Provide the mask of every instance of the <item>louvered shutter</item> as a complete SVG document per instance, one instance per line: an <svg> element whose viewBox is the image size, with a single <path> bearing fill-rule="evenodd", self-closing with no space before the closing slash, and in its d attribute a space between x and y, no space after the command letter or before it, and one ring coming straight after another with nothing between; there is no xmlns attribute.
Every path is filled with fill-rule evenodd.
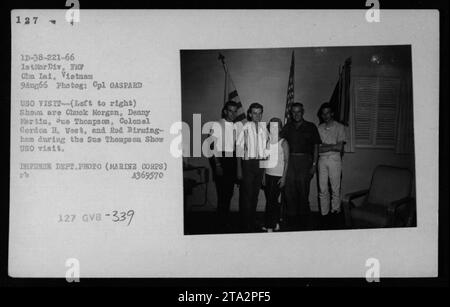
<svg viewBox="0 0 450 307"><path fill-rule="evenodd" d="M358 77L355 81L355 96L356 100L355 107L355 138L356 146L365 147L394 147L396 143L397 119L399 96L399 79L392 78Z"/></svg>

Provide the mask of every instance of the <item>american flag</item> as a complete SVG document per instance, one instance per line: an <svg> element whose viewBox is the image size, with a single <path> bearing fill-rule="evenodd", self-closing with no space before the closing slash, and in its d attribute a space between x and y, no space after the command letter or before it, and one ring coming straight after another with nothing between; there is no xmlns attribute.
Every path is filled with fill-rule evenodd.
<svg viewBox="0 0 450 307"><path fill-rule="evenodd" d="M232 101L236 102L238 106L237 115L235 122L241 121L245 119L246 117L243 107L236 88L232 79L231 78L228 68L224 61L225 57L220 53L218 59L222 62L225 72L225 77L224 100L224 104L228 101Z"/></svg>
<svg viewBox="0 0 450 307"><path fill-rule="evenodd" d="M290 116L290 108L292 104L294 101L294 80L295 64L295 60L294 51L292 51L292 56L290 69L288 85L287 91L287 95L285 113L285 123L289 122Z"/></svg>

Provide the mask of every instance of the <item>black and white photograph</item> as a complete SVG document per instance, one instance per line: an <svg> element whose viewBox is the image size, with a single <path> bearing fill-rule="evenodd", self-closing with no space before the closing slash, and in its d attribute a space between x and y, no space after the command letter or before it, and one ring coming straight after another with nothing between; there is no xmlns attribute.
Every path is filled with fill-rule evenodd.
<svg viewBox="0 0 450 307"><path fill-rule="evenodd" d="M189 144L193 134L200 130L191 129L183 142L185 147L183 163L184 205L184 230L186 235L206 234L271 232L375 228L416 227L414 132L411 45L386 45L382 46L307 47L260 49L181 50L182 118L191 127L202 126L202 156L194 156L196 143Z"/></svg>
<svg viewBox="0 0 450 307"><path fill-rule="evenodd" d="M439 10L388 10L386 2L358 3L355 9L198 9L128 9L112 2L118 9L103 9L73 2L54 9L33 9L18 5L8 11L6 32L10 37L8 94L9 168L8 205L4 206L4 274L9 284L117 285L122 284L168 286L174 281L183 287L165 299L185 303L209 304L216 302L275 302L280 297L273 286L308 287L327 285L392 285L392 280L407 279L410 284L442 276L448 254L445 249L446 203L439 198L444 182L439 170L447 148L440 145L441 127L448 125L439 107L449 100L441 94L443 80L439 66L447 60L440 52L442 17Z"/></svg>

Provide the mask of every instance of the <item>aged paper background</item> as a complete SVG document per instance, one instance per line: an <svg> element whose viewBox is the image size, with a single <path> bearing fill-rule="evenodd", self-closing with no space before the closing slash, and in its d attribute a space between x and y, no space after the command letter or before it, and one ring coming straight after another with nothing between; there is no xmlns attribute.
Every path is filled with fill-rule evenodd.
<svg viewBox="0 0 450 307"><path fill-rule="evenodd" d="M64 277L67 269L65 263L67 258L78 258L82 277L365 277L365 260L374 257L380 260L382 277L437 276L438 191L438 145L439 11L381 11L381 23L367 23L364 11L169 11L81 10L80 22L72 26L64 20L65 10L37 11L16 11L11 12L12 24L11 170L9 273L12 277ZM183 209L182 160L170 157L170 124L181 119L180 49L259 48L329 46L385 45L391 44L412 44L418 226L414 228L396 229L350 230L263 234L243 234L183 236ZM63 154L41 154L35 161L61 162L70 161L167 161L168 170L163 180L154 182L134 181L122 172L36 172L25 180L18 177L18 165L24 158L18 150L18 101L34 92L18 90L20 53L75 53L85 67L99 79L142 81L145 87L130 94L159 115L152 119L165 129L166 142L151 152L143 146L127 145L121 150L110 150L111 147L92 144L69 150ZM57 223L58 214L104 212L123 208L136 210L133 222L128 228L111 223ZM40 16L38 25L27 27L14 23L17 15ZM110 92L73 92L74 97L107 98ZM66 92L56 92L49 99L65 98ZM56 20L56 25L49 23L50 18Z"/></svg>

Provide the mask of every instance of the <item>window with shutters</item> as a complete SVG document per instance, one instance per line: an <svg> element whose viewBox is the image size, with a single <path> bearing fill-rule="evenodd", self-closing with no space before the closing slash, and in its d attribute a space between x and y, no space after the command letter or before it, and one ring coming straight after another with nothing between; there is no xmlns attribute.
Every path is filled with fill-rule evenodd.
<svg viewBox="0 0 450 307"><path fill-rule="evenodd" d="M355 146L359 147L382 148L394 148L396 144L397 124L397 116L399 103L400 87L400 79L392 78L368 77L359 77L355 79L355 102L354 106L355 124L354 136L355 138Z"/></svg>

